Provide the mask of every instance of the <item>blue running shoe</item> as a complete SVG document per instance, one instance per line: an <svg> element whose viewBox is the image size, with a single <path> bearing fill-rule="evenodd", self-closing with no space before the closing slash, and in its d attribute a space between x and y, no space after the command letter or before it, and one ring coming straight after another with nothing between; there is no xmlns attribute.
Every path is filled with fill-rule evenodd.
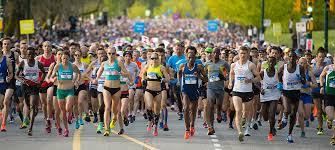
<svg viewBox="0 0 335 150"><path fill-rule="evenodd" d="M82 125L84 125L83 119L81 117L79 120L79 124Z"/></svg>
<svg viewBox="0 0 335 150"><path fill-rule="evenodd" d="M159 124L159 128L162 129L164 128L164 126L163 122L160 122Z"/></svg>
<svg viewBox="0 0 335 150"><path fill-rule="evenodd" d="M80 124L78 118L75 122L75 128L78 129L80 128Z"/></svg>
<svg viewBox="0 0 335 150"><path fill-rule="evenodd" d="M287 142L290 143L294 143L292 136L293 135L288 135L287 138Z"/></svg>

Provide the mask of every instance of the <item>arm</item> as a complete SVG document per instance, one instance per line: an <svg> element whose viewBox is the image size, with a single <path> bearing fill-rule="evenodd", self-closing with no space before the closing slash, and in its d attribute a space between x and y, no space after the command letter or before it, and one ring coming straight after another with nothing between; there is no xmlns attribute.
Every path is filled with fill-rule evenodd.
<svg viewBox="0 0 335 150"><path fill-rule="evenodd" d="M255 64L251 63L249 67L250 67L251 70L255 77L252 79L251 80L252 83L256 83L260 82L261 78L259 73L257 69Z"/></svg>
<svg viewBox="0 0 335 150"><path fill-rule="evenodd" d="M310 83L310 87L312 88L316 88L317 86L317 82L315 77L314 74L313 69L312 71L311 67L308 67L309 71L309 75L311 79L311 82L308 83Z"/></svg>
<svg viewBox="0 0 335 150"><path fill-rule="evenodd" d="M170 77L165 67L163 66L162 65L161 70L165 78L165 80L164 78L165 82L169 82L170 81Z"/></svg>
<svg viewBox="0 0 335 150"><path fill-rule="evenodd" d="M279 69L278 70L278 78L279 82L283 83L281 82L283 82L283 78L281 77L283 77L284 65L281 65Z"/></svg>
<svg viewBox="0 0 335 150"><path fill-rule="evenodd" d="M23 76L22 78L21 74L23 70L23 60L19 65L17 70L15 74L15 78L24 84L26 82L23 80Z"/></svg>
<svg viewBox="0 0 335 150"><path fill-rule="evenodd" d="M80 71L76 65L70 64L73 66L73 70L75 74L76 72L76 75L73 79L75 83L75 85L78 84L81 78L81 74Z"/></svg>
<svg viewBox="0 0 335 150"><path fill-rule="evenodd" d="M128 77L129 80L131 78L130 75L129 71L125 68L124 63L120 60L122 59L118 59L118 63L120 68L121 68L121 72L123 76Z"/></svg>
<svg viewBox="0 0 335 150"><path fill-rule="evenodd" d="M321 86L320 90L320 94L324 94L324 88L323 88L325 83L324 82L324 78L326 77L328 69L329 66L325 67L320 75L320 88Z"/></svg>
<svg viewBox="0 0 335 150"><path fill-rule="evenodd" d="M302 84L306 84L306 77L305 70L300 64L299 66L300 70L301 80Z"/></svg>
<svg viewBox="0 0 335 150"><path fill-rule="evenodd" d="M177 79L180 80L182 78L182 74L184 70L185 64L181 64L177 75Z"/></svg>
<svg viewBox="0 0 335 150"><path fill-rule="evenodd" d="M49 70L45 78L45 81L49 83L50 81L51 76L53 71L56 64L55 62L51 64L49 68Z"/></svg>
<svg viewBox="0 0 335 150"><path fill-rule="evenodd" d="M55 82L56 80L56 76L58 71L59 65L60 64L56 64L53 70L49 80L52 82Z"/></svg>
<svg viewBox="0 0 335 150"><path fill-rule="evenodd" d="M206 74L204 69L202 65L200 64L199 63L198 68L199 70L202 75L201 78L202 81L207 82L207 78L208 80L207 75L208 74Z"/></svg>
<svg viewBox="0 0 335 150"><path fill-rule="evenodd" d="M95 79L93 80L97 81L100 77L102 74L104 70L104 64L106 62L101 63L101 65L98 70L97 73L97 75Z"/></svg>
<svg viewBox="0 0 335 150"><path fill-rule="evenodd" d="M234 62L231 66L230 72L229 79L228 89L232 89L233 87L233 79L235 79L235 75L234 70L235 64Z"/></svg>
<svg viewBox="0 0 335 150"><path fill-rule="evenodd" d="M38 67L42 73L41 81L44 81L46 77L46 73L43 66L40 62L36 61L38 62Z"/></svg>
<svg viewBox="0 0 335 150"><path fill-rule="evenodd" d="M12 80L14 75L13 72L13 67L11 62L10 59L6 59L7 69L8 70L8 74L6 78L6 79L9 84L10 80Z"/></svg>

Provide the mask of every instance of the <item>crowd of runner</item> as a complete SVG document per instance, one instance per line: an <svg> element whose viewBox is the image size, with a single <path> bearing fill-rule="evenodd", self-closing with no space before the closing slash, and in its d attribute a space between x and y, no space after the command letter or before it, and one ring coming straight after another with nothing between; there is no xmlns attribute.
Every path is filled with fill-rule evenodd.
<svg viewBox="0 0 335 150"><path fill-rule="evenodd" d="M169 128L168 109L177 111L179 121L184 119L185 127L184 139L188 139L195 135L196 130L204 130L195 128L196 119L202 119L203 125L209 136L215 134L214 122L227 122L230 129L236 129L237 139L242 142L246 136L252 136L250 129L257 130L263 124L269 123L268 141L272 141L278 130L282 130L288 125L287 142L294 143L292 132L297 125L301 131L301 138L306 137L305 129L316 119L317 127L314 134L323 135L326 131L334 133L330 140L330 144L335 145L335 132L333 126L335 107L335 68L332 56L322 46L313 52L306 50L290 48L249 41L229 39L224 42L213 43L202 37L204 41L191 40L186 37L180 36L180 41L172 39L167 36L167 42L142 41L139 37L135 37L131 40L114 40L114 42L94 42L90 41L66 42L59 46L47 41L31 45L25 40L16 41L8 37L1 39L0 68L0 84L1 132L7 132L7 118L11 119L11 107L13 103L21 121L20 129L27 129L29 137L33 135L33 127L36 115L42 111L45 124L45 131L50 134L54 125L59 135L69 136L69 124L73 124L77 130L87 122L97 123L96 133L105 136L109 136L112 129L119 125L119 134L125 134L128 125L135 122L137 117L141 115L148 121L146 125L148 132L152 132L153 136L158 136L159 130L165 131L174 130ZM160 32L152 33L147 36L156 37L155 34L165 34ZM227 34L233 37L232 32L227 30ZM227 36L223 36L218 40L223 40ZM322 125L325 120L327 125Z"/></svg>

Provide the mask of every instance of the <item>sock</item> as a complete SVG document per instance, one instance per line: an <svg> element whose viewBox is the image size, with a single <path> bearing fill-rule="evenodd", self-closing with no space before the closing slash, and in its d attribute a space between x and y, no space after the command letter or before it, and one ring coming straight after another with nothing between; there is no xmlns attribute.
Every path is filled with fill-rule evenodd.
<svg viewBox="0 0 335 150"><path fill-rule="evenodd" d="M165 112L164 118L165 124L167 124L168 116L168 112L167 108L164 108L164 114Z"/></svg>

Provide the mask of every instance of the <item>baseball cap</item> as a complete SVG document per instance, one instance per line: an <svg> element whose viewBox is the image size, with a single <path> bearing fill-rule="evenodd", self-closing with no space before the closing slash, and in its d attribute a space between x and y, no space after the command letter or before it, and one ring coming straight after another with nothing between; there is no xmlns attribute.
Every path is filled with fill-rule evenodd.
<svg viewBox="0 0 335 150"><path fill-rule="evenodd" d="M205 50L206 53L212 53L213 52L213 48L207 47Z"/></svg>

